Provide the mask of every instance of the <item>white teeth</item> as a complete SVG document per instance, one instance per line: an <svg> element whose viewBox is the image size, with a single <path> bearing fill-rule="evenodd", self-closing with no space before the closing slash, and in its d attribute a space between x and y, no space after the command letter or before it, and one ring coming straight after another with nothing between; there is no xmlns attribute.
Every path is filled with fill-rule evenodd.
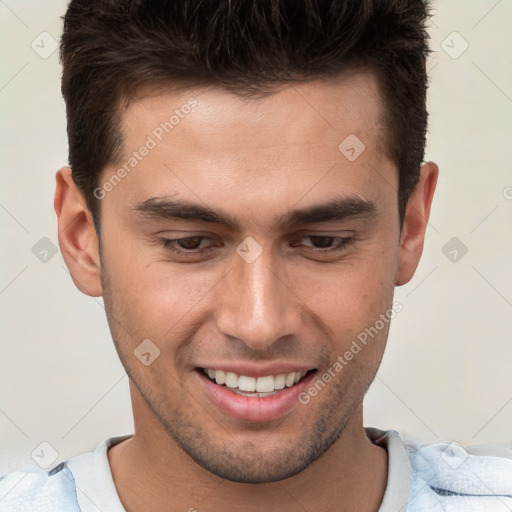
<svg viewBox="0 0 512 512"><path fill-rule="evenodd" d="M244 375L238 375L233 372L225 372L221 370L203 369L204 373L206 374L219 385L223 385L233 389L237 388L242 392L238 394L249 394L246 396L268 396L276 390L280 390L286 387L291 387L296 384L306 375L307 371L299 372L292 372L288 374L270 375L256 378Z"/></svg>
<svg viewBox="0 0 512 512"><path fill-rule="evenodd" d="M238 387L238 377L236 373L230 372L226 372L225 375L225 384L227 387L236 388Z"/></svg>
<svg viewBox="0 0 512 512"><path fill-rule="evenodd" d="M221 385L225 383L226 375L224 371L220 370L217 370L213 373L215 373L215 377L214 377L217 384Z"/></svg>
<svg viewBox="0 0 512 512"><path fill-rule="evenodd" d="M238 379L238 388L242 391L248 391L252 392L256 391L256 378L243 375L241 375Z"/></svg>
<svg viewBox="0 0 512 512"><path fill-rule="evenodd" d="M257 379L256 386L256 391L262 393L270 392L274 391L275 387L275 378L272 376L266 376L264 377L260 377Z"/></svg>
<svg viewBox="0 0 512 512"><path fill-rule="evenodd" d="M287 387L291 387L295 382L295 372L292 372L286 376L286 382L285 380L286 386Z"/></svg>
<svg viewBox="0 0 512 512"><path fill-rule="evenodd" d="M284 389L284 388L286 384L286 374L278 374L274 379L274 388L277 390Z"/></svg>
<svg viewBox="0 0 512 512"><path fill-rule="evenodd" d="M248 392L241 391L237 389L232 389L231 391L237 394L253 398L256 397L263 398L269 396L271 396L275 394L275 392L260 393Z"/></svg>

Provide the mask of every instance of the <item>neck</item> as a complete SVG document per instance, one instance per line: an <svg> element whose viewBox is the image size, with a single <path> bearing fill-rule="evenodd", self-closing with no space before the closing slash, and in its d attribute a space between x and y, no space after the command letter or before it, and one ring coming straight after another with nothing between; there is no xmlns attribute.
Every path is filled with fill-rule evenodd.
<svg viewBox="0 0 512 512"><path fill-rule="evenodd" d="M133 512L144 509L154 512L170 512L196 509L201 512L219 510L228 504L231 509L246 510L249 502L251 512L265 512L269 510L291 511L308 510L377 512L385 491L387 476L387 451L375 445L366 437L362 422L362 403L354 412L340 436L329 449L301 472L292 477L271 483L257 484L238 483L223 479L209 472L192 460L161 427L157 420L146 415L144 421L135 421L135 433L133 437L108 450L108 458L116 487L122 503L127 512Z"/></svg>

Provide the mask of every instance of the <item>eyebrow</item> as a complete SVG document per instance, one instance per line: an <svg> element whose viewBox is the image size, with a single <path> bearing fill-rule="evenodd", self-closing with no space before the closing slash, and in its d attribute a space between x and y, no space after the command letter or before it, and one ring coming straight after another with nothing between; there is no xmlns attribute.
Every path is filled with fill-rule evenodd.
<svg viewBox="0 0 512 512"><path fill-rule="evenodd" d="M182 219L193 221L205 222L220 225L234 232L243 231L239 222L220 209L193 203L187 200L164 196L159 197L152 197L144 201L135 203L131 208L139 217L150 220L167 220ZM313 205L300 209L291 210L278 217L270 230L285 230L299 225L332 221L339 221L358 216L374 216L377 212L377 206L373 201L356 196L338 196L325 203Z"/></svg>

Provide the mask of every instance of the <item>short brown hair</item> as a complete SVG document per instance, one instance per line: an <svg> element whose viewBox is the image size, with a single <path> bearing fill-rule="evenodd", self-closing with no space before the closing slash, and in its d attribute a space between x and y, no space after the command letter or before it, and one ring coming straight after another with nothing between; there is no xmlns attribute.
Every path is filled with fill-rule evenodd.
<svg viewBox="0 0 512 512"><path fill-rule="evenodd" d="M426 23L430 15L427 0L162 0L71 0L65 15L60 54L63 67L62 90L66 105L70 165L74 181L83 194L99 235L100 217L99 201L94 195L100 173L106 165L117 161L122 152L121 105L142 86L156 84L217 85L240 95L251 95L268 91L277 84L330 77L360 67L370 70L377 75L385 110L385 151L399 170L398 210L402 223L408 200L417 183L424 154L428 114L426 109L428 38Z"/></svg>

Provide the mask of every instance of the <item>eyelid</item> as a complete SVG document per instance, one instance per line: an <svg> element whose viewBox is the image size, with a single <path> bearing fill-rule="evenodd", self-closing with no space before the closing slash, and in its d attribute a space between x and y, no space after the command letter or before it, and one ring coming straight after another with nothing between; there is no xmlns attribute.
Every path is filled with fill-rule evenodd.
<svg viewBox="0 0 512 512"><path fill-rule="evenodd" d="M302 230L287 237L288 239L293 241L307 237L326 237L340 239L353 238L356 233L352 230L344 230L340 232L328 232L322 231L316 232L310 229L311 230ZM210 233L198 232L189 233L185 232L181 232L171 235L167 230L162 238L162 239L179 241L192 238L199 238L214 240L218 238Z"/></svg>
<svg viewBox="0 0 512 512"><path fill-rule="evenodd" d="M190 259L206 256L215 250L216 245L210 245L202 249L192 249L180 248L178 244L182 241L193 238L200 238L199 246L204 239L213 239L208 235L195 234L191 236L182 236L178 238L159 238L155 241L170 253L175 255L179 258ZM329 238L333 239L334 246L325 248L316 248L306 245L304 249L307 253L321 257L328 256L335 256L347 251L354 243L354 236L335 236L331 234L317 233L308 233L300 236L299 239L310 237Z"/></svg>

